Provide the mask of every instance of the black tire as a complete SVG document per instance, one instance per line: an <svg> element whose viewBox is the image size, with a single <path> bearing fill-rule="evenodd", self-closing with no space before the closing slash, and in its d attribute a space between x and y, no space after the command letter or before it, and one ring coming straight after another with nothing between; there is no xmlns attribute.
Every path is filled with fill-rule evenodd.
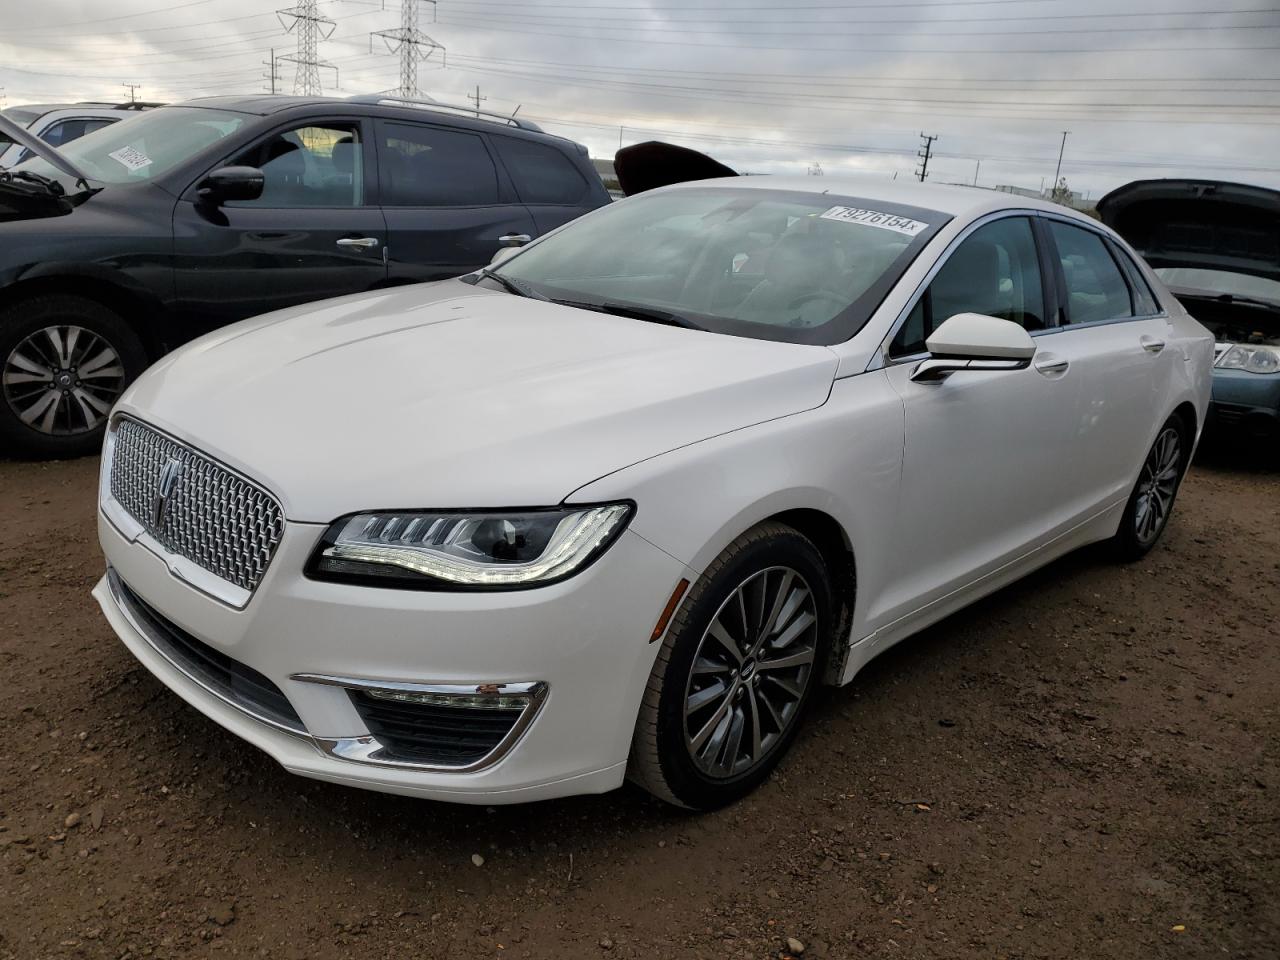
<svg viewBox="0 0 1280 960"><path fill-rule="evenodd" d="M1192 441L1191 428L1180 414L1173 414L1164 422L1146 456L1113 541L1113 549L1122 562L1136 561L1144 556L1156 545L1167 526L1178 490L1189 463ZM1177 437L1176 457L1161 446L1167 442L1170 432ZM1158 477L1166 478L1153 487L1153 480ZM1159 515L1153 513L1153 505Z"/></svg>
<svg viewBox="0 0 1280 960"><path fill-rule="evenodd" d="M820 552L805 536L783 524L768 521L743 534L717 558L695 584L669 626L648 682L635 730L628 772L629 778L659 798L677 806L697 810L714 809L741 798L761 783L790 748L822 676L830 644L833 618L829 574ZM742 625L736 655L709 634L713 623L742 587L752 613L724 623ZM737 760L739 745L731 733L736 723L742 738L750 737L752 716L759 716L761 737L754 756ZM782 680L795 684L805 667L775 668L765 665L803 657L811 644L812 660L797 697L791 699ZM704 730L721 708L725 714L698 750L689 726ZM686 722L686 700L712 691L718 699L699 706ZM705 767L718 735L725 746L716 749L723 767L713 775ZM785 638L811 613L814 623L789 641ZM724 657L723 673L709 673L704 667L718 656ZM705 639L710 644L699 658L700 672L694 676L694 662ZM768 634L759 627L772 619L779 621ZM713 686L723 682L729 692L715 692ZM807 587L807 598L792 602L804 594L796 586ZM753 751L754 739L741 747Z"/></svg>
<svg viewBox="0 0 1280 960"><path fill-rule="evenodd" d="M41 295L7 306L0 314L0 444L7 454L36 459L68 458L96 453L100 449L106 420L104 412L149 363L141 340L118 314L97 302L79 295ZM95 364L82 381L79 363ZM114 352L114 359L103 364L104 349ZM47 383L35 367L51 372Z"/></svg>

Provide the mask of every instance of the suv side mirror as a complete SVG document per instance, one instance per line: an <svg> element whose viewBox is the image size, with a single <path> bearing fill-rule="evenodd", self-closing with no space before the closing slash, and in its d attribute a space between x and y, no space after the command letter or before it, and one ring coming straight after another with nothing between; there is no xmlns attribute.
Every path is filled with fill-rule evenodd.
<svg viewBox="0 0 1280 960"><path fill-rule="evenodd" d="M216 206L227 201L249 201L258 199L262 194L265 182L264 174L261 169L245 166L226 166L213 171L201 181L197 189L197 195L201 201Z"/></svg>
<svg viewBox="0 0 1280 960"><path fill-rule="evenodd" d="M913 373L911 379L918 382L936 382L944 379L952 373L964 370L983 370L987 371L1021 369L1028 367L1036 351L1035 342L1024 328L1010 321L975 313L961 313L951 317L939 326L925 341L931 357L921 362Z"/></svg>

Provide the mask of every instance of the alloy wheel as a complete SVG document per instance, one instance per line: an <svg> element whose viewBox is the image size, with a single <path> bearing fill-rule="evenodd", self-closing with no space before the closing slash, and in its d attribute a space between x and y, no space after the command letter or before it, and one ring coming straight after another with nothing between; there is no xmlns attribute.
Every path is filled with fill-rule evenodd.
<svg viewBox="0 0 1280 960"><path fill-rule="evenodd" d="M700 640L686 688L684 708L685 744L694 763L703 774L719 780L740 775L762 762L797 716L815 665L819 625L814 597L808 584L796 570L778 566L759 571L738 585L720 606Z"/></svg>
<svg viewBox="0 0 1280 960"><path fill-rule="evenodd" d="M38 329L17 344L6 359L1 379L6 402L22 422L40 433L63 436L91 432L102 424L125 385L124 365L117 351L106 339L83 327L75 325L56 325Z"/></svg>
<svg viewBox="0 0 1280 960"><path fill-rule="evenodd" d="M1171 511L1179 480L1182 456L1180 433L1175 427L1167 426L1157 438L1143 465L1134 515L1134 533L1141 544L1148 544L1158 536L1167 521Z"/></svg>

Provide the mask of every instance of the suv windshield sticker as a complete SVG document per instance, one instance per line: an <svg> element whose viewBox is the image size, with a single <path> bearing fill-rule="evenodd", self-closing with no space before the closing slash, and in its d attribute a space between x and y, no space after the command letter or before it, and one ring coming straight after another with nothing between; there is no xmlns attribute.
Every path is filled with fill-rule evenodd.
<svg viewBox="0 0 1280 960"><path fill-rule="evenodd" d="M821 218L873 226L894 231L912 237L927 229L928 224L905 217L868 209L839 206L834 206L819 215Z"/></svg>
<svg viewBox="0 0 1280 960"><path fill-rule="evenodd" d="M135 171L150 165L152 161L149 157L134 147L127 146L107 154L129 170Z"/></svg>

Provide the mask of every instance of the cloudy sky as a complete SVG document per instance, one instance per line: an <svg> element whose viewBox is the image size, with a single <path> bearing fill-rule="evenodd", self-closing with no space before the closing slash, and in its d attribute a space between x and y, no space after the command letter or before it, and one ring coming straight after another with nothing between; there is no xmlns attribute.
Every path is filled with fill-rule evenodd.
<svg viewBox="0 0 1280 960"><path fill-rule="evenodd" d="M1052 180L1063 130L1069 130L1062 169L1072 188L1092 196L1139 177L1194 175L1280 186L1280 0L775 0L442 0L420 3L421 29L445 48L420 65L419 88L440 99L461 103L479 86L485 109L520 112L608 157L619 144L654 138L684 143L750 172L861 171L910 177L921 132L938 135L929 179L1038 187ZM163 100L262 91L271 57L296 53L296 36L285 32L271 5L249 0L119 0L111 4L82 0L0 1L0 86L6 103L128 97L122 83L139 83L141 98ZM399 62L371 32L399 27L400 0L319 0L318 11L333 24L318 54L338 70L321 71L326 93L341 96L392 90L399 84ZM280 62L280 90L292 93L295 64Z"/></svg>

